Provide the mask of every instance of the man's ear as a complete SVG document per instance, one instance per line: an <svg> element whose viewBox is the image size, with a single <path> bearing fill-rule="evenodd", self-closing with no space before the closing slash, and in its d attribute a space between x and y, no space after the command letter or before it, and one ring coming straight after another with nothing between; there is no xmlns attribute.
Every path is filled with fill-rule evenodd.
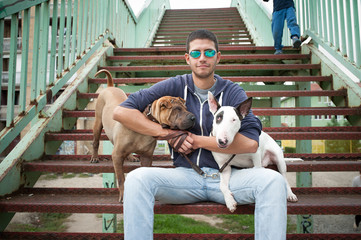
<svg viewBox="0 0 361 240"><path fill-rule="evenodd" d="M215 98L213 94L209 91L208 92L208 100L209 108L210 112L214 115L220 107L219 103L218 102Z"/></svg>
<svg viewBox="0 0 361 240"><path fill-rule="evenodd" d="M220 62L221 58L221 52L219 52L221 51L217 52L217 64Z"/></svg>
<svg viewBox="0 0 361 240"><path fill-rule="evenodd" d="M252 103L252 97L249 98L238 105L237 109L239 112L239 113L242 117L242 119L246 117L248 114L250 110Z"/></svg>
<svg viewBox="0 0 361 240"><path fill-rule="evenodd" d="M188 53L185 53L185 59L188 65L190 64L189 59L190 58Z"/></svg>

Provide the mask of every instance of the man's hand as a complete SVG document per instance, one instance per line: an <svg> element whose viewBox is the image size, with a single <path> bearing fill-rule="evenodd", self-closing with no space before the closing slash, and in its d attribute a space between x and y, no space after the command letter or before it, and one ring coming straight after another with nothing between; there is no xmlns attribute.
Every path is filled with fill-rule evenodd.
<svg viewBox="0 0 361 240"><path fill-rule="evenodd" d="M184 131L179 131L167 129L165 129L159 134L159 138L158 136L157 139L162 140L167 140L171 147L176 151L183 154L190 154L193 150L193 139L190 137L191 133Z"/></svg>
<svg viewBox="0 0 361 240"><path fill-rule="evenodd" d="M184 154L188 155L189 154L193 151L193 140L190 136L190 135L189 131L187 134L188 134L179 147L176 151L177 151ZM180 144L179 140L180 142L182 138L180 135L174 142L173 146L171 140L168 140L168 144L169 142L174 150L175 145L176 146L178 146L178 144Z"/></svg>

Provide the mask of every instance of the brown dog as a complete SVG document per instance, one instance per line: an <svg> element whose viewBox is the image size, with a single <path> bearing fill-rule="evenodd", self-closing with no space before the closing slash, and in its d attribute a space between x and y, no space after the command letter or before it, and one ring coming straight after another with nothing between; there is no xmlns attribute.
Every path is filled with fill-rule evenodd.
<svg viewBox="0 0 361 240"><path fill-rule="evenodd" d="M113 87L113 80L109 71L105 70L100 70L95 74L105 73L107 76L107 88L100 93L97 100L95 111L95 120L93 130L93 154L91 159L91 163L95 163L99 161L98 155L99 141L103 127L106 134L114 146L112 153L112 159L120 195L119 200L121 202L123 198L124 182L125 180L123 168L124 159L134 160L132 153L136 153L140 156L141 166L151 166L152 162L152 157L156 144L156 139L151 136L142 135L127 128L117 121L113 120L112 115L114 108L127 98L126 94L119 88ZM144 114L150 119L159 123L164 127L168 127L172 129L177 129L184 130L192 127L195 122L195 117L192 113L188 112L185 106L185 102L182 98L165 96L155 101L145 109Z"/></svg>

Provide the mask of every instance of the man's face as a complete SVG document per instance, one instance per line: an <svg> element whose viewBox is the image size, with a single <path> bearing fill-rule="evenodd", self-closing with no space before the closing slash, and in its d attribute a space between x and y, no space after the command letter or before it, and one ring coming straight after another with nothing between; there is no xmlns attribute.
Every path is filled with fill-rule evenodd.
<svg viewBox="0 0 361 240"><path fill-rule="evenodd" d="M206 57L205 52L209 50L212 51L212 50L216 51L215 45L214 42L208 39L195 39L189 43L189 53L185 53L185 58L192 71L195 76L202 79L207 78L213 74L215 70L216 64L219 63L220 59L220 52L216 52L216 54L212 57ZM200 51L200 56L196 58L193 57L189 54L193 51Z"/></svg>

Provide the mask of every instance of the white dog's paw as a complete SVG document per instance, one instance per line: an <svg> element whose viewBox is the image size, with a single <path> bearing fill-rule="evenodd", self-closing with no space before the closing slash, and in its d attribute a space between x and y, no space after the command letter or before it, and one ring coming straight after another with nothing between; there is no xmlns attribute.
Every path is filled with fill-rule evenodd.
<svg viewBox="0 0 361 240"><path fill-rule="evenodd" d="M237 203L231 194L230 196L226 197L225 200L227 208L233 213L236 209L237 207Z"/></svg>
<svg viewBox="0 0 361 240"><path fill-rule="evenodd" d="M288 192L287 200L290 202L297 202L298 200L297 196L292 192L290 192L289 194Z"/></svg>

